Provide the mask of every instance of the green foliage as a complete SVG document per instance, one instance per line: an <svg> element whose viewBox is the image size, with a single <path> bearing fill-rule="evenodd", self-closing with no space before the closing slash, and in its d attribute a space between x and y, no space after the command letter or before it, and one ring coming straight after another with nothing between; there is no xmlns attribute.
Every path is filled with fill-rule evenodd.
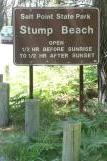
<svg viewBox="0 0 107 161"><path fill-rule="evenodd" d="M16 134L12 135L11 133L10 137L8 134L8 138L6 142L4 139L4 137L2 134L1 139L1 140L3 144L0 144L0 155L4 156L4 157L10 161L14 160L15 161L29 161L27 160L34 161L40 161L42 160L47 161L54 160L60 156L61 154L61 148L62 144L61 143L62 141L59 136L57 136L51 135L51 134L53 127L54 126L50 126L46 131L40 133L40 134L37 138L33 138L33 139L29 141L25 136L19 134L15 135Z"/></svg>
<svg viewBox="0 0 107 161"><path fill-rule="evenodd" d="M40 106L41 112L41 128L40 133L38 137L31 140L29 140L25 137L23 135L19 134L19 136L14 134L11 137L7 136L7 140L5 135L1 136L1 138L6 138L1 140L3 142L2 147L0 153L8 159L5 161L12 161L10 160L19 161L25 161L29 160L36 161L60 161L61 159L62 145L62 122L60 121L61 117L57 118L55 114L52 105L53 107L53 100L52 98L46 99L44 94L39 98L41 98L41 102ZM82 133L81 154L81 161L106 161L107 157L107 130L106 132L107 124L107 114L106 109L107 105L105 104L101 104L100 102L89 100L86 105L86 114L89 114L87 115L83 114L79 114L78 109L77 111L75 107L70 109L70 114L66 116L66 119L69 119L73 121L78 121L82 123ZM17 95L14 99L16 103L17 102L22 99L23 101L23 96L19 95ZM11 108L16 109L18 104L11 103ZM62 108L65 117L66 110L67 111L65 106L65 109ZM22 109L24 109L23 106L23 102L22 105ZM20 111L21 111L19 107L18 109ZM5 139L8 141L6 143ZM25 95L24 98L25 100ZM15 117L16 113L14 116Z"/></svg>
<svg viewBox="0 0 107 161"><path fill-rule="evenodd" d="M60 131L57 130L57 123L52 124L54 120L55 122L55 118L53 114L52 106L52 102L51 97L48 101L48 99L44 99L42 100L45 96L43 94L41 98L42 103L43 104L40 104L41 125L40 133L38 137L36 138L32 138L32 140L28 140L24 135L23 137L24 118L25 108L25 99L28 97L22 94L24 93L20 93L10 98L10 120L13 127L13 130L10 130L10 132L2 132L0 141L4 144L0 144L0 156L2 156L7 159L5 160L8 161L13 161L11 160L18 161L29 161L27 160L34 161L40 161L42 160L47 161L54 160L59 161L59 158L61 154L62 141L60 137L59 138ZM55 134L57 133L58 135Z"/></svg>
<svg viewBox="0 0 107 161"><path fill-rule="evenodd" d="M97 66L93 65L95 66L88 66L84 67L84 78L85 84L85 88L90 88L94 87L94 89L97 85L98 78L97 75L98 75L97 70Z"/></svg>
<svg viewBox="0 0 107 161"><path fill-rule="evenodd" d="M83 121L82 133L82 137L81 154L81 161L93 161L91 160L98 161L106 161L107 159L107 129L106 131L107 125L107 114L106 109L107 105L105 106L100 103L92 102L92 101L86 106L88 106L87 109L89 108L89 112L91 107L90 117L88 118L83 116L81 121ZM91 106L90 104L91 102Z"/></svg>
<svg viewBox="0 0 107 161"><path fill-rule="evenodd" d="M20 127L18 126L23 126L24 124L24 117L25 113L24 115L25 111L25 99L28 97L26 96L21 93L20 93L16 95L15 96L10 98L10 107L9 111L10 115L10 123L15 126Z"/></svg>
<svg viewBox="0 0 107 161"><path fill-rule="evenodd" d="M15 81L12 88L12 96L10 100L10 122L15 129L11 132L3 132L0 136L0 140L3 144L0 143L0 155L5 157L7 161L53 161L61 161L62 145L62 140L63 136L62 131L62 121L69 119L75 121L80 121L82 124L82 136L81 153L80 158L81 156L81 161L106 161L107 159L106 153L107 153L106 147L107 141L107 134L106 130L107 124L106 103L104 106L96 100L94 101L87 98L85 106L85 110L88 115L80 114L78 109L79 101L79 68L77 67L73 68L69 67L50 66L52 67L43 67L34 68L34 98L39 99L40 113L40 132L38 137L31 140L23 136L24 126L25 99L29 97L24 94L27 88L25 77L26 73L24 68L23 70L25 74L22 81L20 80L21 84L24 80L23 86L19 83L16 88ZM88 88L97 88L96 83L97 79L96 78L97 70L94 66L92 67L88 67L84 67L85 77L85 91ZM18 91L20 85L21 92L22 93L16 94ZM18 79L16 83L17 85ZM15 132L19 132L16 134Z"/></svg>

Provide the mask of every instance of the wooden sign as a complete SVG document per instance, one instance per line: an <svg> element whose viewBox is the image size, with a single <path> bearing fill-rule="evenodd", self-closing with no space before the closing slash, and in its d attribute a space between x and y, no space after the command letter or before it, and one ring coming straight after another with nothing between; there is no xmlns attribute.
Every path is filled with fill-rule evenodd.
<svg viewBox="0 0 107 161"><path fill-rule="evenodd" d="M99 45L100 33L99 10L96 8L15 8L14 11L14 63L18 65L43 65L41 64L48 65L67 64L71 65L76 64L97 64L99 60Z"/></svg>

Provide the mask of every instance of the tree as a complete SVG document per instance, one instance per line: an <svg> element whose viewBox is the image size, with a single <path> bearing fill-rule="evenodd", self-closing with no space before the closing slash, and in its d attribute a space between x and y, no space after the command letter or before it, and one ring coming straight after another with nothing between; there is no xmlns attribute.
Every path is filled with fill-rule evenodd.
<svg viewBox="0 0 107 161"><path fill-rule="evenodd" d="M0 3L0 30L2 28L3 24L3 9L4 5L3 4L3 0L1 0Z"/></svg>
<svg viewBox="0 0 107 161"><path fill-rule="evenodd" d="M94 0L94 5L98 7L100 10L100 25L101 23L100 27L101 25L100 33L101 31L100 36L101 34L100 43L100 61L98 67L99 84L99 100L103 103L107 102L107 0Z"/></svg>

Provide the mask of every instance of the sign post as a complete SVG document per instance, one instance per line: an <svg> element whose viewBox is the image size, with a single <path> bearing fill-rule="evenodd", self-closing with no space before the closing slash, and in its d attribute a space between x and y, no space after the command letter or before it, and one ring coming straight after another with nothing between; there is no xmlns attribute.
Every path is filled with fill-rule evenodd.
<svg viewBox="0 0 107 161"><path fill-rule="evenodd" d="M99 49L100 29L99 10L96 8L72 8L16 8L14 11L14 35L15 33L14 42L14 63L18 65L29 65L30 77L30 81L29 92L30 98L33 98L33 65L80 65L80 111L83 111L83 67L82 65L93 64L98 64L99 60Z"/></svg>
<svg viewBox="0 0 107 161"><path fill-rule="evenodd" d="M30 65L29 68L29 98L32 99L33 99L33 65Z"/></svg>
<svg viewBox="0 0 107 161"><path fill-rule="evenodd" d="M13 13L14 15L14 63L17 65L29 65L30 80L29 93L31 100L28 101L26 105L25 120L25 130L27 135L31 137L37 135L39 128L39 117L37 117L39 114L38 107L36 110L35 105L36 105L35 100L31 99L33 98L33 65L80 65L80 111L83 111L83 65L92 64L98 64L99 60L99 43L100 35L99 10L96 8L73 8L67 7L69 8L15 8ZM38 123L34 129L35 120ZM32 122L32 118L36 118Z"/></svg>
<svg viewBox="0 0 107 161"><path fill-rule="evenodd" d="M79 75L80 81L79 79L80 83L79 82L80 86L80 90L79 88L80 92L80 100L79 98L80 102L79 100L80 104L79 106L80 108L80 112L83 112L84 102L84 83L83 70L83 65L79 65L81 66L78 68L80 68Z"/></svg>

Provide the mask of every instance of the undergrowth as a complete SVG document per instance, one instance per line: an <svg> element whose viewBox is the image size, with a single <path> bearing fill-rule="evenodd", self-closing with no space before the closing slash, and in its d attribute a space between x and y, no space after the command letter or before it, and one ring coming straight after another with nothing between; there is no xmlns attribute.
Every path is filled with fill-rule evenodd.
<svg viewBox="0 0 107 161"><path fill-rule="evenodd" d="M56 118L56 121L52 110L48 109L46 110L47 104L44 104L44 100L41 105L42 110L41 112L42 116L42 120L40 132L38 137L33 138L29 140L24 134L24 131L18 131L11 132L2 131L1 129L0 136L0 155L4 157L6 161L61 161L62 154L62 150L63 128L63 121L62 117ZM70 115L66 116L66 120L77 121L81 122L82 124L82 135L81 140L80 157L80 161L106 161L107 159L107 119L106 104L104 105L95 101L90 100L86 105L86 114L81 114L76 110L71 108ZM25 109L24 105L21 109ZM23 122L24 117L21 121ZM51 118L52 114L54 116ZM22 105L24 104L21 101ZM15 119L14 122L18 119ZM14 110L13 113L15 112ZM45 121L48 120L47 122Z"/></svg>
<svg viewBox="0 0 107 161"><path fill-rule="evenodd" d="M29 140L24 134L25 100L29 97L22 93L15 96L10 99L10 126L13 129L0 129L0 158L2 157L5 159L2 161L62 161L62 151L63 143L62 145L63 133L63 121L68 120L81 122L82 126L81 142L80 153L80 161L107 161L107 108L106 110L107 104L102 104L95 99L95 101L91 100L87 97L85 104L85 109L84 107L85 112L82 114L79 113L79 100L78 96L79 88L77 77L75 78L75 82L72 78L72 73L68 74L68 71L65 75L65 79L63 80L60 79L61 82L59 84L59 80L55 81L53 76L53 80L44 82L45 78L48 80L46 74L42 75L38 70L38 80L42 77L43 83L42 81L36 86L36 90L34 92L35 99L39 99L40 115L40 129L39 136L33 138ZM86 67L85 75L85 79L88 83L85 84L85 91L87 90L86 88L93 86L96 88L95 83L96 85L96 77L94 74L94 77L87 74L87 71L90 71L90 67ZM65 68L52 68L52 72L56 71L58 76L59 70L64 76L63 70ZM91 67L91 75L92 75L92 71L95 74L95 69ZM50 78L52 77L51 73L47 76Z"/></svg>

